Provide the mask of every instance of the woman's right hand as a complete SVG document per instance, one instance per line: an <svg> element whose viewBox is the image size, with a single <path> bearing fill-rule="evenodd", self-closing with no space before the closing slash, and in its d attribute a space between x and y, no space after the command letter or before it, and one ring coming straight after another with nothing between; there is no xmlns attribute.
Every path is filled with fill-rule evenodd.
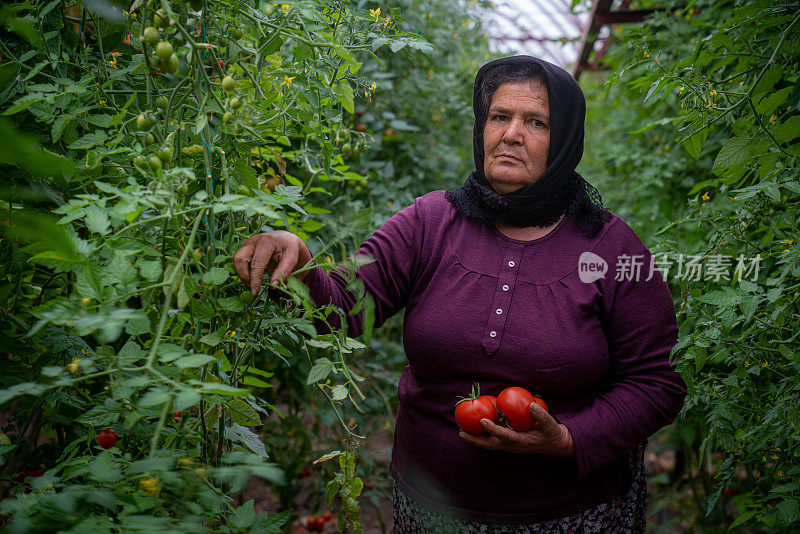
<svg viewBox="0 0 800 534"><path fill-rule="evenodd" d="M306 265L312 258L311 253L301 238L289 232L280 230L255 235L251 238L245 240L243 246L234 256L234 264L239 278L244 282L249 285L254 296L258 294L262 284L262 277L267 269L270 276L270 284L275 284L285 279L296 270ZM309 271L305 271L296 275L299 280L303 280Z"/></svg>

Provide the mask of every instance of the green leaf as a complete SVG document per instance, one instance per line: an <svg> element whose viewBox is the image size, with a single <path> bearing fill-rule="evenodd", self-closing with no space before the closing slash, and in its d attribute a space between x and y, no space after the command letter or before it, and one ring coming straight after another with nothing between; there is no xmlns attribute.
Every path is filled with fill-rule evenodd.
<svg viewBox="0 0 800 534"><path fill-rule="evenodd" d="M280 512L270 514L264 513L258 515L255 520L250 532L254 534L281 534L281 527L288 522L291 517L292 509L288 509Z"/></svg>
<svg viewBox="0 0 800 534"><path fill-rule="evenodd" d="M226 269L218 267L214 267L204 274L202 278L205 283L211 285L219 285L229 278L229 273Z"/></svg>
<svg viewBox="0 0 800 534"><path fill-rule="evenodd" d="M332 362L326 358L320 358L316 360L315 364L311 369L307 378L306 384L310 385L326 378L334 370L334 366Z"/></svg>
<svg viewBox="0 0 800 534"><path fill-rule="evenodd" d="M773 129L772 133L778 142L786 142L791 141L800 135L800 116L796 115L791 117L781 124Z"/></svg>
<svg viewBox="0 0 800 534"><path fill-rule="evenodd" d="M108 137L104 130L98 130L87 134L71 143L67 148L74 149L90 149L104 142Z"/></svg>
<svg viewBox="0 0 800 534"><path fill-rule="evenodd" d="M215 360L216 359L212 356L204 354L193 354L186 356L182 357L174 362L176 366L183 369L188 368L194 368L201 367L207 363Z"/></svg>
<svg viewBox="0 0 800 534"><path fill-rule="evenodd" d="M0 390L0 405L12 399L22 395L30 395L37 396L46 390L47 385L29 382L27 383L22 383L14 385L4 389Z"/></svg>
<svg viewBox="0 0 800 534"><path fill-rule="evenodd" d="M3 115L12 115L20 112L26 109L33 104L43 99L43 95L39 93L33 94L28 94L22 97L15 102L10 108L3 112Z"/></svg>
<svg viewBox="0 0 800 534"><path fill-rule="evenodd" d="M708 137L709 128L704 128L692 134L683 141L683 146L694 159L698 159L703 145Z"/></svg>
<svg viewBox="0 0 800 534"><path fill-rule="evenodd" d="M734 306L740 304L742 301L742 297L741 293L729 287L726 287L721 290L716 290L696 297L696 300L717 306Z"/></svg>
<svg viewBox="0 0 800 534"><path fill-rule="evenodd" d="M87 207L85 221L87 228L92 232L102 235L106 235L110 226L110 221L107 215L95 205L93 203Z"/></svg>
<svg viewBox="0 0 800 534"><path fill-rule="evenodd" d="M231 514L228 518L228 523L237 530L244 530L249 532L251 527L255 521L254 500L252 499L237 508L235 513Z"/></svg>
<svg viewBox="0 0 800 534"><path fill-rule="evenodd" d="M741 137L733 137L725 142L722 147L715 160L713 167L714 173L746 162L750 155L750 151L748 150L749 140Z"/></svg>
<svg viewBox="0 0 800 534"><path fill-rule="evenodd" d="M199 402L202 398L200 394L194 390L184 389L178 393L174 401L174 407L175 411L183 411Z"/></svg>
<svg viewBox="0 0 800 534"><path fill-rule="evenodd" d="M254 408L244 400L238 398L234 398L226 402L226 404L230 410L230 413L232 421L244 426L256 426L261 425L260 417Z"/></svg>
<svg viewBox="0 0 800 534"><path fill-rule="evenodd" d="M230 426L225 428L225 436L232 441L241 443L247 447L248 449L264 458L268 457L264 444L258 436L246 427L233 422Z"/></svg>
<svg viewBox="0 0 800 534"><path fill-rule="evenodd" d="M225 311L230 311L236 313L240 312L244 310L244 302L239 296L235 296L217 300L217 303L220 308Z"/></svg>
<svg viewBox="0 0 800 534"><path fill-rule="evenodd" d="M353 114L354 112L354 93L351 86L347 80L343 80L337 85L336 92L336 96L337 100L348 113Z"/></svg>
<svg viewBox="0 0 800 534"><path fill-rule="evenodd" d="M240 159L237 163L233 171L233 175L240 184L246 185L252 190L258 189L258 183L255 170L249 165L246 159Z"/></svg>
<svg viewBox="0 0 800 534"><path fill-rule="evenodd" d="M159 406L171 401L171 394L166 390L159 388L154 388L147 391L138 404L139 407L144 408Z"/></svg>
<svg viewBox="0 0 800 534"><path fill-rule="evenodd" d="M788 87L765 96L756 103L754 105L756 112L760 115L769 115L779 106L784 104L787 100L789 95L793 89L793 87Z"/></svg>
<svg viewBox="0 0 800 534"><path fill-rule="evenodd" d="M207 334L200 338L199 342L210 346L212 347L220 344L221 340L217 332L215 331Z"/></svg>

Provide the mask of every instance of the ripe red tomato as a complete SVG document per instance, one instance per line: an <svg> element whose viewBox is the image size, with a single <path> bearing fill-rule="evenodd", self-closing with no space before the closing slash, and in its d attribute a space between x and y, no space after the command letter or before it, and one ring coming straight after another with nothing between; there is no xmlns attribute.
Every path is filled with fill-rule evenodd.
<svg viewBox="0 0 800 534"><path fill-rule="evenodd" d="M100 446L105 449L109 449L115 445L118 439L116 432L110 428L102 430L98 433L97 440Z"/></svg>
<svg viewBox="0 0 800 534"><path fill-rule="evenodd" d="M510 387L503 390L497 397L497 408L503 413L512 429L519 431L527 431L531 429L535 422L530 413L530 407L531 403L535 402L535 397L529 392L523 388L519 387Z"/></svg>
<svg viewBox="0 0 800 534"><path fill-rule="evenodd" d="M325 522L333 520L332 519L332 513L330 512L326 512L323 517L323 518Z"/></svg>
<svg viewBox="0 0 800 534"><path fill-rule="evenodd" d="M486 432L480 424L481 419L486 418L495 423L497 422L497 411L489 396L484 395L476 398L462 400L456 405L455 414L455 418L458 425L461 429L468 433L478 435Z"/></svg>
<svg viewBox="0 0 800 534"><path fill-rule="evenodd" d="M312 516L307 519L306 523L306 527L309 532L324 532L325 526L325 520L321 517Z"/></svg>

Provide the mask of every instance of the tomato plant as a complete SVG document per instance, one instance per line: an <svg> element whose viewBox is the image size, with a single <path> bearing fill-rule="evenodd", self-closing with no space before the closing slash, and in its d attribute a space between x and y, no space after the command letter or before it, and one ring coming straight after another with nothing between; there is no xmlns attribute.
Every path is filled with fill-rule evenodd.
<svg viewBox="0 0 800 534"><path fill-rule="evenodd" d="M284 443L265 421L302 426L269 391L294 380L328 400L346 435L355 434L342 417L342 401L363 402L362 378L344 362L347 354L363 346L336 329L322 329L333 310L315 308L303 286L290 280L286 287L292 306L265 298L243 299L229 260L243 239L261 230L285 228L307 239L323 228L321 201L352 171L341 159L340 138L358 133L345 122L354 109L357 88L367 85L359 71L378 52L405 49L430 50L427 42L346 2L259 7L239 1L175 3L163 1L125 3L125 9L56 0L3 6L0 17L16 30L0 38L3 62L0 66L0 130L10 149L3 147L4 175L13 190L33 193L4 195L2 255L2 347L14 370L1 378L0 401L9 415L10 444L0 446L3 473L42 469L45 473L26 496L4 485L1 508L11 530L88 528L99 523L123 530L136 527L157 530L257 531L279 526L289 520L289 508L272 515L253 513L253 501L236 501L252 476L279 489L287 486L284 471L272 456ZM360 524L357 494L343 494L341 527ZM112 427L125 436L112 445L111 429L97 433L102 452L91 446L96 430ZM349 462L344 484L356 485L355 457ZM49 513L68 500L73 513ZM287 380L277 383L279 368Z"/></svg>

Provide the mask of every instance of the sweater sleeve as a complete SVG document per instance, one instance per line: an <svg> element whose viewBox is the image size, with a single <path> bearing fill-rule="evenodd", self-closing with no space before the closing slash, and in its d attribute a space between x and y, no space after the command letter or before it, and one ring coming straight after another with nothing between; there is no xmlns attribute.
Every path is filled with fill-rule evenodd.
<svg viewBox="0 0 800 534"><path fill-rule="evenodd" d="M420 198L415 203L397 212L360 246L351 258L371 258L375 261L357 267L355 278L363 283L367 293L375 304L375 327L379 327L391 316L406 305L415 276L415 271L418 264L419 248L422 232L419 211ZM304 281L316 306L334 304L346 313L348 336L357 337L363 332L363 311L351 316L351 311L358 301L358 292L348 285L348 272L341 265L328 272L318 266L310 271ZM334 328L340 327L338 316L330 315L329 320Z"/></svg>
<svg viewBox="0 0 800 534"><path fill-rule="evenodd" d="M670 353L677 341L678 330L674 305L667 285L657 267L650 275L651 254L631 228L622 220L618 220L597 251L608 263L609 269L602 284L604 297L603 327L607 339L611 364L602 392L596 396L591 404L580 411L559 416L559 421L569 429L573 439L579 477L585 476L594 470L618 458L662 427L672 422L680 411L687 391L685 383L669 360ZM640 273L629 267L641 264Z"/></svg>

